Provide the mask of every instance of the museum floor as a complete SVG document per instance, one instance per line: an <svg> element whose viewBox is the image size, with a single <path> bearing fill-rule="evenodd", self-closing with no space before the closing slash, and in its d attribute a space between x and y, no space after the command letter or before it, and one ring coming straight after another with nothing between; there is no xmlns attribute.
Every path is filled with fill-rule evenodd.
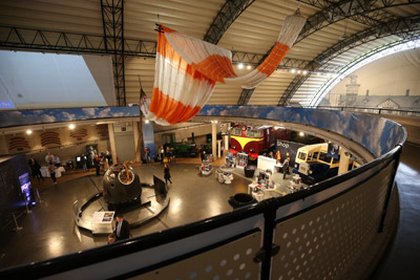
<svg viewBox="0 0 420 280"><path fill-rule="evenodd" d="M32 209L32 213L28 213L18 219L20 225L23 229L12 233L1 241L0 258L0 267L2 268L46 259L106 244L106 236L93 236L87 232L81 231L74 225L72 206L74 201L83 199L98 192L102 177L97 177L91 172L83 174L66 175L59 180L59 184L55 186L48 181L43 182L40 195L43 201ZM247 192L250 179L236 175L231 185L222 184L218 183L214 175L206 177L198 176L198 159L179 161L171 166L171 171L173 183L169 188L171 202L167 209L157 218L144 225L132 230L132 235L136 237L200 220L232 210L228 202L229 197L238 192ZM401 210L398 231L389 252L375 274L376 279L412 279L413 275L420 275L420 268L417 263L420 258L420 222L420 194L419 190L420 186L420 147L407 144L404 148L397 176L399 186ZM159 164L149 164L135 167L143 183L152 182L153 174L163 178L163 167ZM216 161L215 165L222 164Z"/></svg>

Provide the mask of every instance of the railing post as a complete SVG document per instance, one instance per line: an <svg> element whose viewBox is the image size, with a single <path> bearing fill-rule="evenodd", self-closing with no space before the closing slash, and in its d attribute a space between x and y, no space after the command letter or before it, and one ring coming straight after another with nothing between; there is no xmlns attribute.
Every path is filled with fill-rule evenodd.
<svg viewBox="0 0 420 280"><path fill-rule="evenodd" d="M378 229L378 232L383 232L384 228L385 220L386 217L391 195L395 180L395 178L399 163L402 150L402 146L400 146L400 148L394 159L394 161L391 180L390 181L387 187L387 191L385 199L380 222Z"/></svg>
<svg viewBox="0 0 420 280"><path fill-rule="evenodd" d="M273 244L274 231L275 225L276 209L277 211L276 203L271 203L274 201L267 201L267 203L270 203L270 207L264 212L264 228L263 241L263 245L262 249L259 254L254 261L261 262L261 279L270 279L271 270L272 256L278 253L279 247Z"/></svg>

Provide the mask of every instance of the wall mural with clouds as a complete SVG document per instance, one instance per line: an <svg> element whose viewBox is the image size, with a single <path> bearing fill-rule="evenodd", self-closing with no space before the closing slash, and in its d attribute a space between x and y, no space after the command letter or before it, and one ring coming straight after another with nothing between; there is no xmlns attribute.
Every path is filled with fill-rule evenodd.
<svg viewBox="0 0 420 280"><path fill-rule="evenodd" d="M0 111L0 128L13 127L31 124L44 124L61 122L103 119L113 118L134 117L139 117L139 109L136 105L132 107L101 107L79 108L46 109L26 110Z"/></svg>
<svg viewBox="0 0 420 280"><path fill-rule="evenodd" d="M404 129L398 124L393 121L376 116L352 112L285 107L269 106L229 106L207 105L200 111L199 116L225 116L246 117L272 120L277 121L303 124L331 131L342 135L362 145L376 156L382 155L389 151L397 145L405 140L406 134ZM0 111L0 128L10 127L24 125L83 120L90 120L110 118L135 117L139 117L139 109L136 105L132 107L101 107L33 110L5 111ZM29 144L33 150L34 145Z"/></svg>
<svg viewBox="0 0 420 280"><path fill-rule="evenodd" d="M267 119L277 121L303 124L334 132L363 145L367 149L376 156L383 155L405 140L406 136L405 129L396 122L377 116L369 115L360 113L340 111L286 107L268 106L229 106L207 105L200 111L199 116L226 116L245 117L263 119Z"/></svg>

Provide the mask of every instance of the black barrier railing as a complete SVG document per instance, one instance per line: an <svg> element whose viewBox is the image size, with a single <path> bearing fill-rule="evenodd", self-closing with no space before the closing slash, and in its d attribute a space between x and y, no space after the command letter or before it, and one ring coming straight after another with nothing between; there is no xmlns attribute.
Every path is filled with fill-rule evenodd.
<svg viewBox="0 0 420 280"><path fill-rule="evenodd" d="M154 247L173 242L213 230L254 216L263 214L264 218L264 232L261 252L257 253L256 261L261 263L261 279L269 279L271 267L271 256L275 253L277 249L273 243L273 239L275 212L279 207L291 204L334 187L339 184L355 178L373 170L375 175L394 161L397 167L402 146L400 144L386 154L367 164L342 175L314 185L310 188L283 197L267 199L259 203L239 208L234 211L210 218L205 220L140 237L124 242L114 244L80 252L40 262L7 269L0 271L0 277L4 279L15 278L40 278L93 265L100 262L111 261L115 258L146 250ZM392 185L395 174L394 172L390 178ZM154 264L153 269L158 268L160 264ZM384 215L386 215L387 206L384 206ZM120 274L131 273L131 269ZM147 270L147 268L138 267L139 270ZM356 183L354 187L359 186ZM365 179L369 179L372 175Z"/></svg>
<svg viewBox="0 0 420 280"><path fill-rule="evenodd" d="M410 108L402 109L387 108L369 107L344 106L316 106L312 107L306 107L304 108L321 109L333 110L346 111L357 112L370 113L388 115L409 116L420 116L420 110L415 110Z"/></svg>

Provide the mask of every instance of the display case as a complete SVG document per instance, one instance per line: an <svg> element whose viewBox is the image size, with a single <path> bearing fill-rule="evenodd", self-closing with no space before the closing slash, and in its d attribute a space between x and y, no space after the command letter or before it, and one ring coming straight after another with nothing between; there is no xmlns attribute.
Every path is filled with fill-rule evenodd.
<svg viewBox="0 0 420 280"><path fill-rule="evenodd" d="M236 158L237 158L236 163L237 161L237 167L241 168L245 168L243 167L247 166L248 162L248 155L245 153L237 153Z"/></svg>

